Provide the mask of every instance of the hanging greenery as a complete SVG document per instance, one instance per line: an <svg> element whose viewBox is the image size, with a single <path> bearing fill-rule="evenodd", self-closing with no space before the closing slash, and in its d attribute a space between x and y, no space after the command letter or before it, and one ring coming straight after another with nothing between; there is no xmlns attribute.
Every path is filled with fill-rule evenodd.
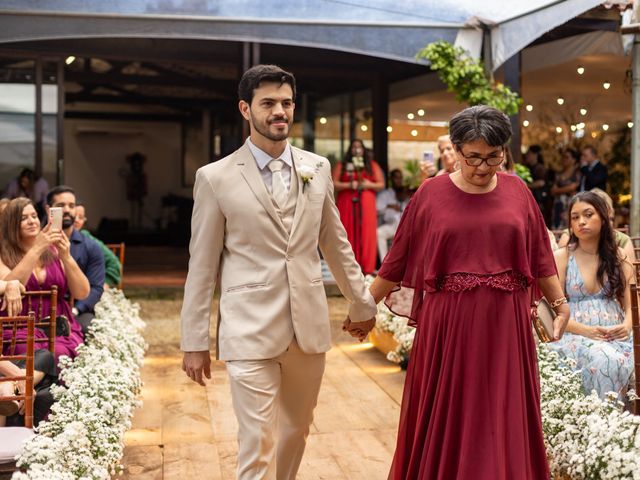
<svg viewBox="0 0 640 480"><path fill-rule="evenodd" d="M468 57L464 49L457 47L445 41L438 41L428 45L417 54L417 59L425 59L429 61L431 69L437 72L439 77L447 87L448 91L455 93L458 101L473 105L484 104L498 109L509 115L516 114L522 101L517 94L504 85L496 82L488 78L481 63L477 60Z"/></svg>

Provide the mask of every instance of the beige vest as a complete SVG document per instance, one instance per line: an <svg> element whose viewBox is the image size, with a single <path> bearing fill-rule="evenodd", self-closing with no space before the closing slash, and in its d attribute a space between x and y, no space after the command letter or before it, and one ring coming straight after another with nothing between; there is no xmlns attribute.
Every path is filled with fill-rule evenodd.
<svg viewBox="0 0 640 480"><path fill-rule="evenodd" d="M291 178L288 198L284 208L281 212L271 194L270 197L284 225L287 232L291 235L291 228L292 226L298 198L298 193L299 189L297 175L294 167L291 168Z"/></svg>

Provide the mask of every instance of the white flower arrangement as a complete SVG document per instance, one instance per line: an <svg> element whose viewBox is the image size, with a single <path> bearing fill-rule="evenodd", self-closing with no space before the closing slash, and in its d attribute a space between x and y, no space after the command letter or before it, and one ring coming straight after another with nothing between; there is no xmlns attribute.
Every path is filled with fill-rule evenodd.
<svg viewBox="0 0 640 480"><path fill-rule="evenodd" d="M113 289L104 292L103 297L96 307L96 316L91 325L86 344L78 347L78 355L73 361L67 357L60 357L60 376L65 385L52 388L56 400L47 421L41 423L37 429L37 435L27 442L17 465L27 473L15 472L12 480L107 480L123 469L119 464L124 449L123 436L130 427L134 410L142 404L138 399L141 388L140 370L147 347L141 334L145 326L139 315L139 307L126 299L121 291Z"/></svg>
<svg viewBox="0 0 640 480"><path fill-rule="evenodd" d="M640 418L622 410L623 404L617 401L617 394L613 391L608 399L602 400L594 391L589 395L583 394L581 374L570 360L564 359L541 343L538 347L538 361L540 377L542 423L547 453L553 478L569 478L573 480L620 480L625 479L640 480ZM406 318L395 315L381 302L376 318L376 325L380 330L391 333L398 343L397 350L387 353L387 358L395 364L408 360L416 328L408 326ZM637 398L632 390L629 394L629 399ZM372 281L373 277L367 277L367 286Z"/></svg>

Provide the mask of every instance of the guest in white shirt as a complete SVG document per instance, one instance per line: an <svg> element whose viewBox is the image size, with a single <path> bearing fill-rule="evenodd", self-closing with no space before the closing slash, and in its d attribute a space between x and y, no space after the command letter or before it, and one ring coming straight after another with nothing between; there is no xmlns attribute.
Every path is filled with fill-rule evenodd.
<svg viewBox="0 0 640 480"><path fill-rule="evenodd" d="M390 179L391 187L384 190L378 194L376 202L379 221L379 225L377 229L377 238L379 255L382 262L388 251L388 241L393 238L398 227L402 213L409 200L409 192L405 187L403 181L403 175L401 169L395 169L390 172Z"/></svg>

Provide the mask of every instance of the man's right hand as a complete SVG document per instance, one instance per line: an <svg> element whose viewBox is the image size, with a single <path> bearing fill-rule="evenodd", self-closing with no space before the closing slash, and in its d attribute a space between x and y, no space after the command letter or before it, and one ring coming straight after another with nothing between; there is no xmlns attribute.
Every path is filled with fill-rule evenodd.
<svg viewBox="0 0 640 480"><path fill-rule="evenodd" d="M209 351L199 351L195 352L184 352L182 368L185 372L187 376L200 385L205 386L203 375L208 379L211 379L211 361Z"/></svg>

